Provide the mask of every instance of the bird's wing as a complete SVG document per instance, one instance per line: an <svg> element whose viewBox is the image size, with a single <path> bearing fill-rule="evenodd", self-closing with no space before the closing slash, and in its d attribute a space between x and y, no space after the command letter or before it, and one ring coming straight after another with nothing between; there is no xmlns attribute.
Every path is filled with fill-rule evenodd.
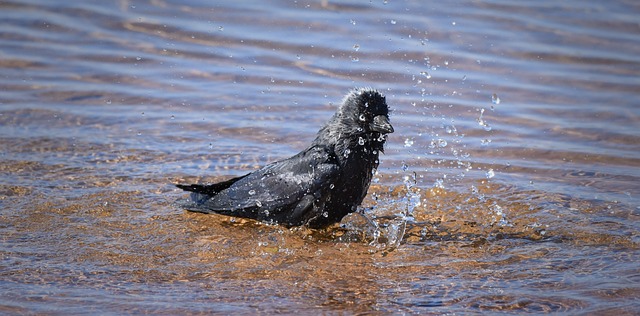
<svg viewBox="0 0 640 316"><path fill-rule="evenodd" d="M319 197L331 187L338 174L337 160L333 154L324 147L314 146L288 159L273 163L262 168L237 180L227 188L221 191L202 203L200 207L224 214L261 219L278 219L283 218L283 213L289 211L288 218L305 212L312 206L315 199Z"/></svg>

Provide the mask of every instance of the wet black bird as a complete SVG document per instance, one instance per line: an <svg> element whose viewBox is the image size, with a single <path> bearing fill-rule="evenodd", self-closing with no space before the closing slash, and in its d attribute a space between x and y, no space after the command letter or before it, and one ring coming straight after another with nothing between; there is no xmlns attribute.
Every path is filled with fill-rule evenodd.
<svg viewBox="0 0 640 316"><path fill-rule="evenodd" d="M337 111L327 124L319 130L315 139L308 148L290 158L272 163L248 174L215 184L203 185L197 184L176 186L182 189L193 192L188 200L179 201L182 207L190 211L206 213L215 213L277 223L287 226L295 226L306 225L312 228L321 228L340 221L347 214L355 211L366 195L373 173L378 165L378 157L386 140L386 134L394 132L389 120L389 112L385 97L378 91L366 88L351 91L344 99Z"/></svg>

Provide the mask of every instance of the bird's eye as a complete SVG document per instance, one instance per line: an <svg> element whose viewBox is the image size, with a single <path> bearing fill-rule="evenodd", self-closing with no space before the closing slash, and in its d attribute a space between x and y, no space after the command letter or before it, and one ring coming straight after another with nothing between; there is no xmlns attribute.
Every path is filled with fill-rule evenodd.
<svg viewBox="0 0 640 316"><path fill-rule="evenodd" d="M359 119L359 120L364 122L365 120L366 122L366 116L364 114L360 114Z"/></svg>

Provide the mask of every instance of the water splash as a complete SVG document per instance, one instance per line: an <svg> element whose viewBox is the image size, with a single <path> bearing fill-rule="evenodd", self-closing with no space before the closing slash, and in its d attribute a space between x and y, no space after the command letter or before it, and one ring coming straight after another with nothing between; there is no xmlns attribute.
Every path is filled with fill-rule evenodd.
<svg viewBox="0 0 640 316"><path fill-rule="evenodd" d="M495 94L492 94L492 103L496 105L499 105L501 101L497 94L493 93Z"/></svg>
<svg viewBox="0 0 640 316"><path fill-rule="evenodd" d="M431 75L426 71L422 71L421 73L420 71L420 75L424 76L427 79L431 79Z"/></svg>
<svg viewBox="0 0 640 316"><path fill-rule="evenodd" d="M492 127L483 119L483 115L485 111L485 109L483 108L481 109L480 110L480 115L478 119L476 120L480 126L482 126L485 131L491 131L492 129Z"/></svg>
<svg viewBox="0 0 640 316"><path fill-rule="evenodd" d="M495 173L493 169L491 167L486 173L486 175L485 173L487 179L493 178L495 175Z"/></svg>
<svg viewBox="0 0 640 316"><path fill-rule="evenodd" d="M441 138L433 140L430 143L429 148L443 148L447 146L448 144L449 143L445 140Z"/></svg>
<svg viewBox="0 0 640 316"><path fill-rule="evenodd" d="M404 142L404 147L407 148L413 146L414 142L415 141L411 138L406 138Z"/></svg>

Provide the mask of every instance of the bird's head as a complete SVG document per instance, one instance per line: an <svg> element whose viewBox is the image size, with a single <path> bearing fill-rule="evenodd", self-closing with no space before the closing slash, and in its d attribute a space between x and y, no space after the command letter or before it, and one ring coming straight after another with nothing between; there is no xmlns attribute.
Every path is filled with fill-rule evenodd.
<svg viewBox="0 0 640 316"><path fill-rule="evenodd" d="M314 144L331 145L335 146L337 152L350 152L351 149L358 148L368 149L372 153L379 151L383 151L383 146L386 140L386 134L393 133L394 129L389 120L389 109L384 95L374 89L368 88L354 89L346 95L337 111L333 117L319 132Z"/></svg>
<svg viewBox="0 0 640 316"><path fill-rule="evenodd" d="M353 134L357 134L374 135L378 136L394 132L394 129L389 120L389 111L385 96L373 89L367 88L353 90L353 91L346 96L337 114L343 126Z"/></svg>

